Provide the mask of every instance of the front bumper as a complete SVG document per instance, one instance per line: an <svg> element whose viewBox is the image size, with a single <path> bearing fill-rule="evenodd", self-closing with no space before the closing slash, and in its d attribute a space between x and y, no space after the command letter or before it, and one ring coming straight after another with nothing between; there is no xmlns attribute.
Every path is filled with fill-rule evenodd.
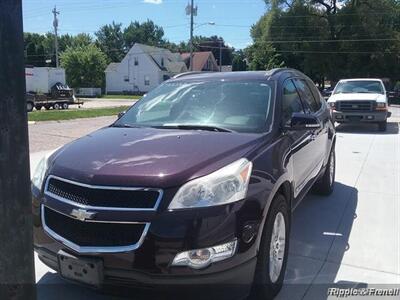
<svg viewBox="0 0 400 300"><path fill-rule="evenodd" d="M387 120L388 116L389 116L387 111L383 111L363 112L349 112L333 111L333 117L334 121L341 123L352 123L367 122L372 123L383 122Z"/></svg>
<svg viewBox="0 0 400 300"><path fill-rule="evenodd" d="M201 291L213 292L224 291L216 298L220 299L222 295L226 295L228 299L234 299L232 295L241 299L249 293L254 276L256 261L257 246L259 242L262 207L260 199L265 199L265 192L260 195L249 195L248 199L229 205L205 209L170 212L162 207L156 213L146 213L146 221L151 224L142 243L138 249L116 253L79 253L51 236L44 230L42 220L42 207L51 203L41 192L33 188L34 238L35 249L42 261L54 270L59 271L57 253L62 250L77 257L87 257L100 259L103 263L104 286L124 286L142 289L173 289L177 290L186 289L190 291L197 287ZM235 238L239 239L236 254L231 258L213 264L204 269L196 270L186 267L171 266L174 257L181 252L193 249L200 249L225 243ZM254 229L254 238L248 240L248 231L244 236L243 229L250 227ZM173 196L176 192L167 190L163 192L165 198ZM58 203L58 209L63 210L62 203ZM205 286L213 286L205 290Z"/></svg>

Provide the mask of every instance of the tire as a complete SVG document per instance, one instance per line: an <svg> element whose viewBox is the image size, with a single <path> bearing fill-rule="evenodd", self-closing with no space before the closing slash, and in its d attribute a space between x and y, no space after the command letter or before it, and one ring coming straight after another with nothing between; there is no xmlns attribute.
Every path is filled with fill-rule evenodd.
<svg viewBox="0 0 400 300"><path fill-rule="evenodd" d="M40 105L36 105L35 108L36 110L40 111L42 108L42 106Z"/></svg>
<svg viewBox="0 0 400 300"><path fill-rule="evenodd" d="M252 291L250 299L261 300L273 299L278 294L282 287L287 264L289 244L290 221L289 210L285 197L281 194L277 194L272 203L265 223L260 245L260 249L257 258L257 263ZM277 271L273 273L273 261L274 262L281 262L275 265ZM277 254L282 258L277 260L272 257ZM280 230L276 230L277 223L281 224ZM277 248L275 253L272 248L275 244ZM280 240L280 243L270 243L273 241L277 241ZM283 237L284 234L283 244L279 237ZM274 227L276 232L280 234L274 235ZM282 229L282 221L284 221L283 225Z"/></svg>
<svg viewBox="0 0 400 300"><path fill-rule="evenodd" d="M384 121L379 123L378 122L379 130L380 131L382 131L383 132L387 130L387 120Z"/></svg>
<svg viewBox="0 0 400 300"><path fill-rule="evenodd" d="M323 175L314 185L313 190L317 193L323 195L329 195L333 192L334 188L335 177L336 167L336 160L335 151L334 147L331 151L327 165L325 171Z"/></svg>
<svg viewBox="0 0 400 300"><path fill-rule="evenodd" d="M62 105L62 109L68 110L67 109L69 108L69 104L67 103L63 103Z"/></svg>
<svg viewBox="0 0 400 300"><path fill-rule="evenodd" d="M55 110L57 110L61 109L61 107L59 103L55 103L53 106L54 111Z"/></svg>
<svg viewBox="0 0 400 300"><path fill-rule="evenodd" d="M50 110L51 106L52 105L45 105L44 108L45 106L45 110Z"/></svg>
<svg viewBox="0 0 400 300"><path fill-rule="evenodd" d="M32 112L34 107L34 106L32 102L27 102L26 107L28 112Z"/></svg>

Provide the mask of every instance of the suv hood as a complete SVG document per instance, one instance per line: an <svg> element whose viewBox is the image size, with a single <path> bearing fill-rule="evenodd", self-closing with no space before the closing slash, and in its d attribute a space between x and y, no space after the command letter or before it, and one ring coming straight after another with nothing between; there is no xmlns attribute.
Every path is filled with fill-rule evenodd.
<svg viewBox="0 0 400 300"><path fill-rule="evenodd" d="M63 147L50 158L49 174L83 183L97 185L111 185L122 186L167 188L181 185L191 179L208 174L244 156L262 140L260 134L248 134L167 129L139 128L119 128L107 127L81 138Z"/></svg>
<svg viewBox="0 0 400 300"><path fill-rule="evenodd" d="M341 94L335 94L331 96L328 100L328 102L345 101L369 101L386 102L386 96L382 94L376 93L343 93Z"/></svg>

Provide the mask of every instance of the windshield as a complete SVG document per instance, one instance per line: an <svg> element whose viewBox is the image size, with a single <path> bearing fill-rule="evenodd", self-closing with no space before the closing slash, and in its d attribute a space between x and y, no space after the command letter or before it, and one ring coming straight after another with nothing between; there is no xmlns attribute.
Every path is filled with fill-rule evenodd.
<svg viewBox="0 0 400 300"><path fill-rule="evenodd" d="M192 82L166 82L145 96L114 124L114 126L132 127L143 126L147 127L168 128L204 129L214 127L226 129L223 131L256 132L263 131L270 122L271 117L272 88L267 82L225 81Z"/></svg>
<svg viewBox="0 0 400 300"><path fill-rule="evenodd" d="M334 94L347 93L376 93L383 94L384 92L382 85L380 81L374 81L368 80L370 81L342 81L338 83L336 88L335 89Z"/></svg>

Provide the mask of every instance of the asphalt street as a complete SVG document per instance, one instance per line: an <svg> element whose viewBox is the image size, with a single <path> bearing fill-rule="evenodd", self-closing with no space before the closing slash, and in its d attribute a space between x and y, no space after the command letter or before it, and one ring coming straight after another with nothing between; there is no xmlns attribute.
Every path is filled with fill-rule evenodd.
<svg viewBox="0 0 400 300"><path fill-rule="evenodd" d="M391 107L392 114L387 132L379 132L375 125L342 125L338 127L336 151L337 163L335 191L330 197L323 197L309 194L295 210L292 221L292 232L290 240L290 252L284 287L277 299L292 300L337 299L327 296L327 288L341 286L358 288L371 287L388 287L395 284L400 285L400 135L399 131L400 107ZM45 152L36 152L53 149L112 121L109 117L97 120L85 121L81 120L59 125L43 124L45 136L41 137L40 132L30 126L31 144L31 156L32 169L36 165ZM103 295L84 287L65 282L36 258L35 263L39 299L117 299L114 297ZM38 146L36 139L41 139L46 146ZM377 299L371 297L353 298L346 299ZM57 141L47 143L54 136ZM384 297L384 299L396 299L393 297Z"/></svg>

